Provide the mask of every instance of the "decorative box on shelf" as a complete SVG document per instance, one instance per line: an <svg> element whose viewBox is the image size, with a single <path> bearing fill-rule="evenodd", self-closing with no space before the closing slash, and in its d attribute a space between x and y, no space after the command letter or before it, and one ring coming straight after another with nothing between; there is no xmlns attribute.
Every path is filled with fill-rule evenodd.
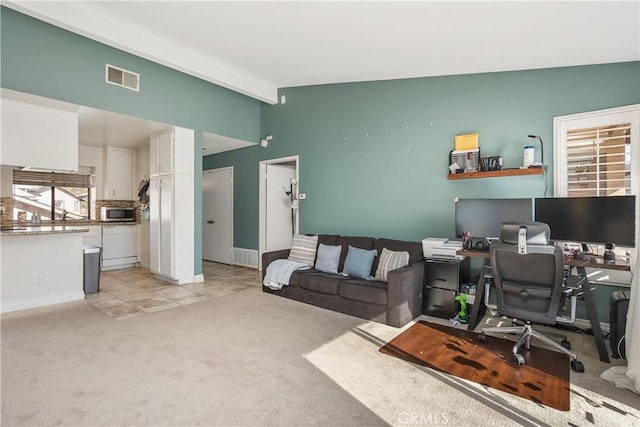
<svg viewBox="0 0 640 427"><path fill-rule="evenodd" d="M478 172L479 168L480 148L474 148L476 149L462 150L453 150L450 152L449 165L449 169L451 174L461 173Z"/></svg>

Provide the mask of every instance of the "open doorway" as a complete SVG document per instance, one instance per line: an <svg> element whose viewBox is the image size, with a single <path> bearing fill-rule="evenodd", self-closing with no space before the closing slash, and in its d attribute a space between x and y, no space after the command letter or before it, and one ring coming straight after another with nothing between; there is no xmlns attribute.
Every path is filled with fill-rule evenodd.
<svg viewBox="0 0 640 427"><path fill-rule="evenodd" d="M260 182L259 189L259 213L260 217L259 224L259 268L262 269L261 262L262 253L291 247L292 236L298 231L298 210L295 201L297 194L297 187L299 172L299 156L290 157L261 161L259 165Z"/></svg>

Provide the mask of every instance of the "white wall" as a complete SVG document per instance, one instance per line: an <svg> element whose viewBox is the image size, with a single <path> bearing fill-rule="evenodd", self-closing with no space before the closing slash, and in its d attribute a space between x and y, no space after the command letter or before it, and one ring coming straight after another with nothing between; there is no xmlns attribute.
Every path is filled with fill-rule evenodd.
<svg viewBox="0 0 640 427"><path fill-rule="evenodd" d="M82 145L79 145L78 155L79 157L79 166L95 167L95 180L96 194L98 199L102 198L104 187L104 151L102 147L98 147Z"/></svg>
<svg viewBox="0 0 640 427"><path fill-rule="evenodd" d="M2 165L0 168L0 197L11 197L13 190L12 184L13 174L14 167L10 166L6 166Z"/></svg>
<svg viewBox="0 0 640 427"><path fill-rule="evenodd" d="M62 234L4 236L0 239L1 267L0 279L1 293L1 312L6 312L83 299L83 253L82 249L83 233L66 233Z"/></svg>
<svg viewBox="0 0 640 427"><path fill-rule="evenodd" d="M0 153L0 164L48 170L76 171L78 166L78 113L74 111L68 111L2 98L2 119Z"/></svg>

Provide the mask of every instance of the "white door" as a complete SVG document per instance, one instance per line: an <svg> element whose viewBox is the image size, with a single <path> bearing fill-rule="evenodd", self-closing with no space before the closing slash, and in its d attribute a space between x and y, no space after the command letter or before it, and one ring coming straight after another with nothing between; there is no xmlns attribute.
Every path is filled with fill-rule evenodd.
<svg viewBox="0 0 640 427"><path fill-rule="evenodd" d="M296 166L287 164L266 164L266 184L265 188L266 208L265 237L266 239L265 252L289 248L291 247L292 238L295 221L295 212L291 208L291 201L290 196L285 193L290 189L290 180L296 177Z"/></svg>
<svg viewBox="0 0 640 427"><path fill-rule="evenodd" d="M222 168L203 172L202 186L203 190L203 212L202 219L203 241L202 256L204 260L212 261L227 264L232 264L233 232L233 168Z"/></svg>

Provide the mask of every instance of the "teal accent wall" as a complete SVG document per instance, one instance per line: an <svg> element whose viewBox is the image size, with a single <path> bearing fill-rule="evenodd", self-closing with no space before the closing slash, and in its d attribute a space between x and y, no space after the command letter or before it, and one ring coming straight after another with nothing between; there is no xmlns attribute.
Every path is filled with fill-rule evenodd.
<svg viewBox="0 0 640 427"><path fill-rule="evenodd" d="M640 103L640 62L522 71L285 88L278 95L286 95L286 104L263 105L261 113L261 135L274 135L267 149L260 146L204 157L203 169L234 166L234 244L238 247L258 249L258 161L300 155L300 191L307 194L307 199L300 202L300 231L304 233L333 233L419 240L425 237L454 237L454 197L469 198L541 197L553 195L553 117L632 104ZM523 147L533 141L527 135L540 135L544 142L545 164L549 165L547 176L529 176L447 181L449 151L454 148L454 135L478 132L482 155L501 155L506 168L522 165ZM541 155L536 141L536 160Z"/></svg>
<svg viewBox="0 0 640 427"><path fill-rule="evenodd" d="M0 85L5 88L114 112L193 129L196 135L195 182L195 274L201 274L202 157L202 132L206 131L243 140L258 141L260 134L260 102L232 91L45 23L7 8L0 7L1 62ZM140 92L135 92L105 83L105 63L139 73L141 77Z"/></svg>
<svg viewBox="0 0 640 427"><path fill-rule="evenodd" d="M261 113L261 135L274 135L267 149L257 146L203 158L204 170L234 165L234 246L257 250L259 244L258 209L259 161L296 155L300 156L299 191L307 194L307 199L300 202L300 231L304 233L331 233L419 240L425 237L454 237L454 198L496 198L553 196L553 117L640 103L640 62L536 70L285 88L278 95L286 95L286 104L263 105ZM532 144L528 134L540 135L544 142L544 163L549 165L547 176L528 176L447 181L449 151L454 148L454 135L478 132L482 155L501 155L506 168L522 165L524 145ZM594 296L600 321L608 322L609 296L616 286L597 286ZM535 141L537 161L540 155L539 145ZM586 318L585 310L580 307L579 317Z"/></svg>

